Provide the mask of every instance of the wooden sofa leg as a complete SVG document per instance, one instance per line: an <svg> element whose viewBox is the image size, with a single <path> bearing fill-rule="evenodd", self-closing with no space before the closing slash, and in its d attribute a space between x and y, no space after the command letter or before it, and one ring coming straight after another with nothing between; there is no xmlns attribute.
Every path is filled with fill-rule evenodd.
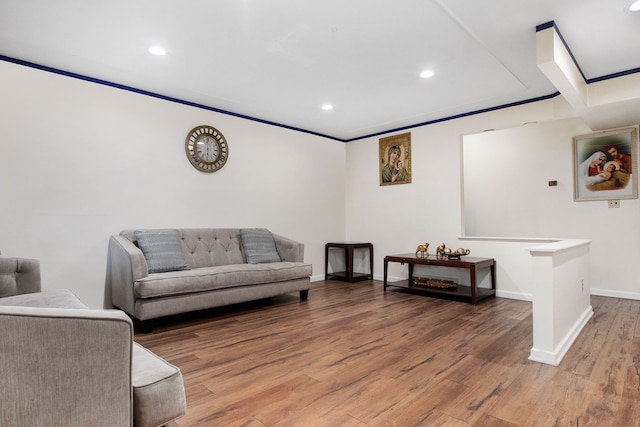
<svg viewBox="0 0 640 427"><path fill-rule="evenodd" d="M142 332L145 334L153 332L154 328L154 321L153 319L149 319L147 320L142 320L141 322Z"/></svg>
<svg viewBox="0 0 640 427"><path fill-rule="evenodd" d="M301 290L300 293L300 299L303 300L307 300L309 291L308 289L306 290Z"/></svg>

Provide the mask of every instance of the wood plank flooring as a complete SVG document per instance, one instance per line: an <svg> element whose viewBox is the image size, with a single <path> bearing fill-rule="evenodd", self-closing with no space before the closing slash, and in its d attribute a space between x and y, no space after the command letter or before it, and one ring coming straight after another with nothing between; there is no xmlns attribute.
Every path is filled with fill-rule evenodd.
<svg viewBox="0 0 640 427"><path fill-rule="evenodd" d="M144 335L136 332L136 340L183 370L188 406L187 414L172 425L177 426L246 426L250 427L315 426L566 426L640 426L640 301L592 296L593 316L558 368L527 361L532 344L531 303L494 297L475 305L431 298L393 287L384 292L381 281L365 281L351 284L337 281L313 282L308 301L300 301L297 293L255 302L158 320L155 333Z"/></svg>

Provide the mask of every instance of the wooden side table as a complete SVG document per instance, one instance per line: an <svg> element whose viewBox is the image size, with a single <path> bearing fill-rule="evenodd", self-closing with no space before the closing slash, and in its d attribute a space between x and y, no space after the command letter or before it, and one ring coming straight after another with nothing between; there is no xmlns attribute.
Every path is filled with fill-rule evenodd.
<svg viewBox="0 0 640 427"><path fill-rule="evenodd" d="M372 243L352 242L332 242L325 245L325 280L333 279L344 280L350 282L373 279L373 247ZM344 248L345 264L346 271L334 272L329 272L328 268L329 258L329 252L330 248ZM355 272L353 266L354 250L357 249L368 249L370 263L369 268L369 272Z"/></svg>

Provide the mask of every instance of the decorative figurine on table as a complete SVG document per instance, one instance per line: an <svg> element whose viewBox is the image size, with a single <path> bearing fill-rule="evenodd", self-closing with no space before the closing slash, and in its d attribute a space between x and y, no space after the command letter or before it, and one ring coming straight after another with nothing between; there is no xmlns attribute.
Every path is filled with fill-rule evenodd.
<svg viewBox="0 0 640 427"><path fill-rule="evenodd" d="M470 254L470 249L459 248L455 250L446 247L444 243L437 247L437 252L436 254L438 258L456 259L460 259L462 256Z"/></svg>
<svg viewBox="0 0 640 427"><path fill-rule="evenodd" d="M420 256L423 257L428 256L428 251L429 243L425 243L424 245L418 245L416 251L416 256Z"/></svg>

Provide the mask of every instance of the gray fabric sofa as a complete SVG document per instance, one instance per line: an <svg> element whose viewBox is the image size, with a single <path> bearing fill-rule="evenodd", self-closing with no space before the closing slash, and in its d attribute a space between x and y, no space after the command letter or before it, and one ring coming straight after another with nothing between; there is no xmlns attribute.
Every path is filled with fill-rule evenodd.
<svg viewBox="0 0 640 427"><path fill-rule="evenodd" d="M153 319L165 316L265 298L298 291L302 300L307 299L313 266L304 263L304 245L264 229L198 228L185 228L174 230L125 230L111 237L109 242L107 278L111 291L112 304L142 322L143 332L153 331ZM173 269L150 272L148 253L144 253L138 237L172 232L177 235L179 254L172 254L180 258ZM247 238L251 233L258 234L268 240L260 241L257 248ZM263 252L263 243L275 246L269 255Z"/></svg>
<svg viewBox="0 0 640 427"><path fill-rule="evenodd" d="M41 291L40 265L38 260L0 257L0 353L2 362L0 366L0 425L16 427L53 426L83 427L90 426L123 426L152 427L166 424L184 415L186 408L184 385L180 370L133 341L134 330L131 319L120 310L90 310L68 290Z"/></svg>

